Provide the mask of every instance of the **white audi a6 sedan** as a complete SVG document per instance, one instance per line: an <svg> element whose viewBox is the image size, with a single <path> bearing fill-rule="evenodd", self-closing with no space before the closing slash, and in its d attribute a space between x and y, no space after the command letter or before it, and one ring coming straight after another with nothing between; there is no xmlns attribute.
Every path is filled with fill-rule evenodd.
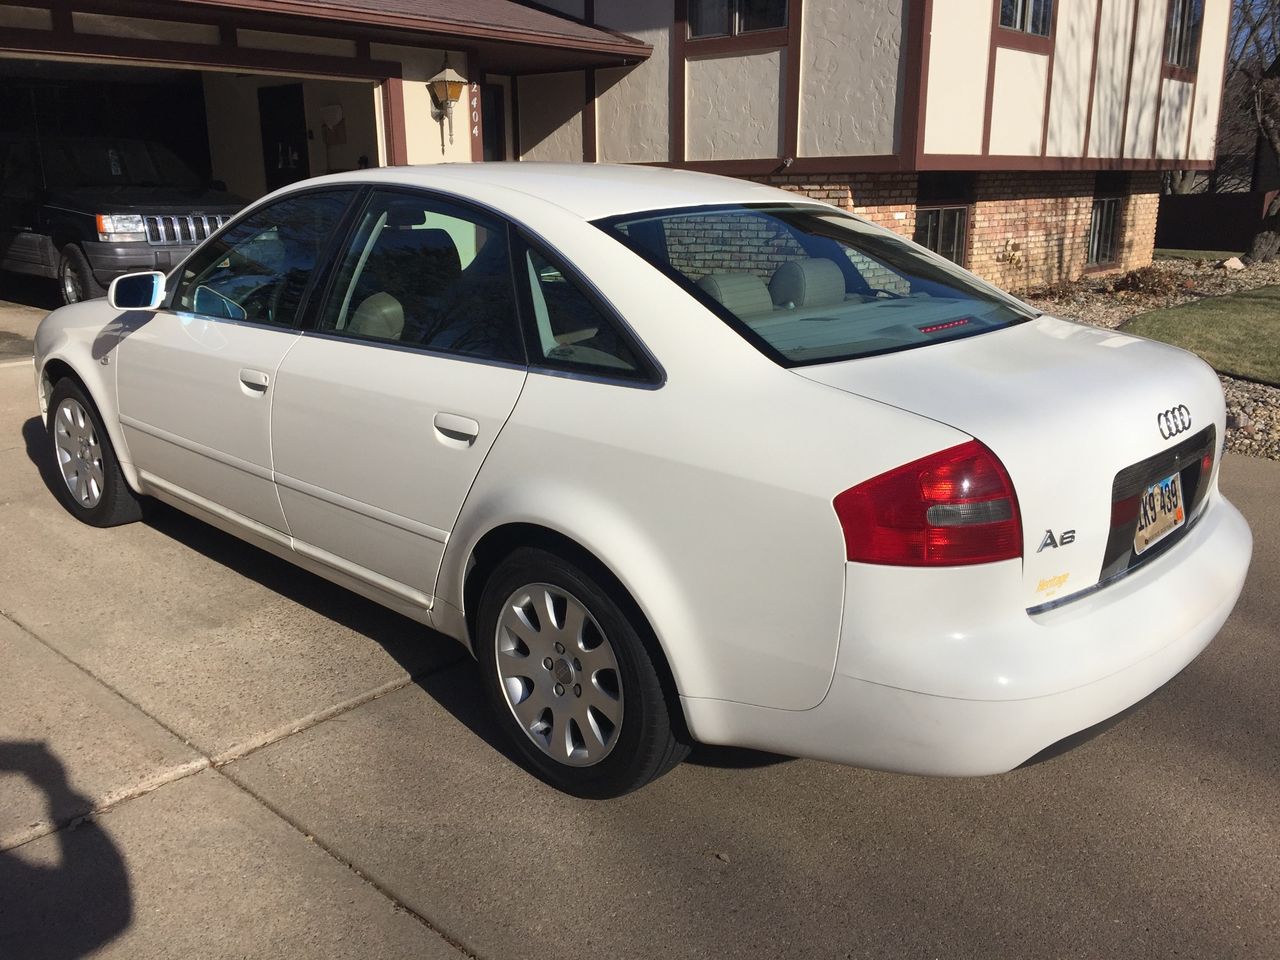
<svg viewBox="0 0 1280 960"><path fill-rule="evenodd" d="M474 653L495 711L530 768L553 785L581 796L610 797L638 787L677 764L692 741L743 746L897 771L961 776L1002 772L1136 702L1177 674L1217 633L1239 596L1251 554L1250 529L1217 487L1225 408L1216 375L1196 357L1165 345L1050 318L918 246L830 206L757 184L663 169L580 165L481 164L361 171L289 186L246 210L170 273L121 277L106 299L56 310L36 333L37 384L63 504L84 522L104 526L139 519L141 497L160 499L455 638Z"/></svg>

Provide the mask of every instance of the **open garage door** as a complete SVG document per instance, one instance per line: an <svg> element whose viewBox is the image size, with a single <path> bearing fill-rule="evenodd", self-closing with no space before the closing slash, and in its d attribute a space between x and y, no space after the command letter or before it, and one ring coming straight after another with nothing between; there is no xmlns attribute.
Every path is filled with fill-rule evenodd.
<svg viewBox="0 0 1280 960"><path fill-rule="evenodd" d="M57 299L68 302L100 295L115 276L136 270L168 270L247 203L268 191L314 175L377 165L380 159L375 83L96 63L0 58L0 270L0 288L20 274L57 281Z"/></svg>

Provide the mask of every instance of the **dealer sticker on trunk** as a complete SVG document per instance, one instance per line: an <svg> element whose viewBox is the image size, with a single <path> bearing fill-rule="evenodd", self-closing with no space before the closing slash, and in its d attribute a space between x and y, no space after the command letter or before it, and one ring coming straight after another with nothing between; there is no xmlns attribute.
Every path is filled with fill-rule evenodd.
<svg viewBox="0 0 1280 960"><path fill-rule="evenodd" d="M1139 555L1182 525L1185 519L1180 474L1174 473L1147 488L1141 499L1138 525L1134 540L1134 553Z"/></svg>

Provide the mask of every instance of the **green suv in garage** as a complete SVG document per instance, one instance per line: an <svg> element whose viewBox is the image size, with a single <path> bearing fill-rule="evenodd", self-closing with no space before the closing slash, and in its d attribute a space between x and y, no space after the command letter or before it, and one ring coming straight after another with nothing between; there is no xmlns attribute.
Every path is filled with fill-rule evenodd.
<svg viewBox="0 0 1280 960"><path fill-rule="evenodd" d="M103 137L69 138L31 138L0 138L0 270L57 279L62 300L67 304L100 296L115 276L142 270L167 271L244 206L245 201L227 192L222 183L205 181L167 147L152 141Z"/></svg>

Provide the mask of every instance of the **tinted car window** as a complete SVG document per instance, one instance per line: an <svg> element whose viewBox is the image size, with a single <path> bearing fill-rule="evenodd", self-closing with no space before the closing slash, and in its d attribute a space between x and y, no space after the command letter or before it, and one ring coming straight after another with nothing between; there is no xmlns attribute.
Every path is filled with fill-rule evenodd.
<svg viewBox="0 0 1280 960"><path fill-rule="evenodd" d="M516 316L506 226L500 221L432 198L397 192L374 192L360 216L354 238L345 253L318 328L366 339L389 341L473 357L519 362L524 360Z"/></svg>
<svg viewBox="0 0 1280 960"><path fill-rule="evenodd" d="M1018 323L1035 315L1026 307L985 285L959 267L932 256L901 238L830 208L784 205L692 208L612 218L597 225L664 272L778 362L788 365L832 362L970 336Z"/></svg>
<svg viewBox="0 0 1280 960"><path fill-rule="evenodd" d="M174 186L194 189L203 186L201 178L165 146L154 142L129 139L103 138L47 140L42 145L46 177L50 186L67 188L94 186Z"/></svg>
<svg viewBox="0 0 1280 960"><path fill-rule="evenodd" d="M640 361L628 340L618 328L562 269L539 252L529 249L525 255L525 265L530 284L535 329L532 361L541 365L629 378L649 378L649 372Z"/></svg>
<svg viewBox="0 0 1280 960"><path fill-rule="evenodd" d="M198 249L182 268L173 309L224 319L288 326L295 324L303 295L313 272L322 265L320 259L353 194L349 189L292 195L253 213Z"/></svg>

